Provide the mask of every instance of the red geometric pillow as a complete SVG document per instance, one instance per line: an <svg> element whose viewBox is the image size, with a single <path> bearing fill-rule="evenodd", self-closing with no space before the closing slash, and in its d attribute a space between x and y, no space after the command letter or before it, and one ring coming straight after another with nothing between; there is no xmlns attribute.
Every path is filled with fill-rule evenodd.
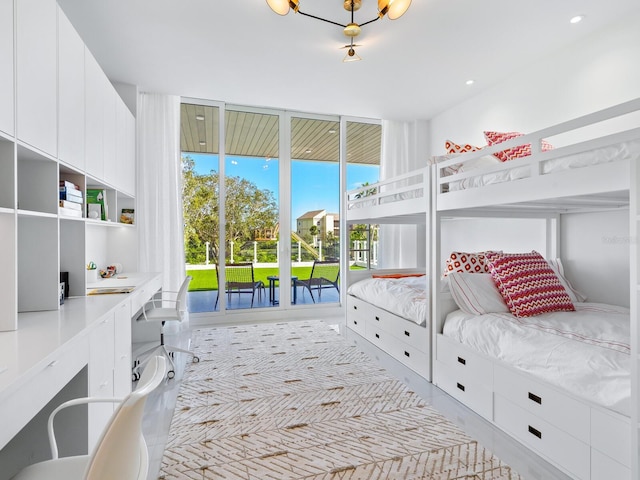
<svg viewBox="0 0 640 480"><path fill-rule="evenodd" d="M575 311L574 305L558 278L544 258L536 250L529 253L522 253L508 254L497 252L487 252L486 256L490 273L512 314L517 317L529 317L548 312L561 311Z"/></svg>
<svg viewBox="0 0 640 480"><path fill-rule="evenodd" d="M449 140L445 140L445 149L447 154L463 153L476 151L481 150L481 147L477 147L469 144L459 145Z"/></svg>
<svg viewBox="0 0 640 480"><path fill-rule="evenodd" d="M532 155L531 154L531 143L510 148L493 154L496 157L503 162ZM522 133L516 132L504 132L485 131L484 134L489 146L495 145L523 135ZM553 149L552 145L542 139L541 148L542 151L547 151Z"/></svg>
<svg viewBox="0 0 640 480"><path fill-rule="evenodd" d="M468 252L452 252L446 261L443 276L447 276L449 272L474 273L489 273L485 252L470 253Z"/></svg>

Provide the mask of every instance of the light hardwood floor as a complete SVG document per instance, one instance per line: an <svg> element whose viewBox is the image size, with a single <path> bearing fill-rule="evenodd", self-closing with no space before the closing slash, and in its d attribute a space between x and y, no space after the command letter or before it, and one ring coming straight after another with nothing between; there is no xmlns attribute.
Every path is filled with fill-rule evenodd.
<svg viewBox="0 0 640 480"><path fill-rule="evenodd" d="M327 323L334 325L348 340L353 342L392 375L404 383L453 422L463 428L466 432L492 451L501 459L518 471L525 479L544 480L567 480L571 478L561 472L438 388L420 377L373 345L344 327L344 322L338 319L334 320L324 319ZM189 359L183 354L176 355L177 365L176 378L166 381L147 401L143 428L149 449L151 465L148 480L157 480L161 461L185 364ZM166 343L187 348L190 334L188 328L178 333L166 336Z"/></svg>

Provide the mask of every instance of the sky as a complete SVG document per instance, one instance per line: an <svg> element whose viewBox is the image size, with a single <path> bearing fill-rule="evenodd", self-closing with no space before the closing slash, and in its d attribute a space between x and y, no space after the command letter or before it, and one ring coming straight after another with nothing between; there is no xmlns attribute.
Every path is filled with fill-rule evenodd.
<svg viewBox="0 0 640 480"><path fill-rule="evenodd" d="M331 162L293 161L291 170L292 180L292 227L295 231L297 218L308 211L325 209L328 213L339 213L339 164ZM258 188L272 191L277 202L278 198L278 160L262 158L227 156L225 172L227 176L238 176L246 179L257 185ZM347 165L347 189L354 189L366 182L371 183L377 183L379 176L379 166L361 165ZM213 170L218 171L218 155L188 153L188 157L194 158L196 174L206 174Z"/></svg>

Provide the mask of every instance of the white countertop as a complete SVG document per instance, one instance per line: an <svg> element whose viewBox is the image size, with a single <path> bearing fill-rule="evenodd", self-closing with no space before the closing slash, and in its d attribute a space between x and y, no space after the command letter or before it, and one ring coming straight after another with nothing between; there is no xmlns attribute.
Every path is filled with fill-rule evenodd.
<svg viewBox="0 0 640 480"><path fill-rule="evenodd" d="M0 333L0 401L30 378L30 372L35 372L54 360L59 351L69 343L85 336L100 319L111 312L133 293L127 294L114 294L67 298L59 310L36 312L26 312L18 314L18 330ZM126 273L127 279L101 279L94 288L113 286L132 286L139 287L157 277L157 273Z"/></svg>

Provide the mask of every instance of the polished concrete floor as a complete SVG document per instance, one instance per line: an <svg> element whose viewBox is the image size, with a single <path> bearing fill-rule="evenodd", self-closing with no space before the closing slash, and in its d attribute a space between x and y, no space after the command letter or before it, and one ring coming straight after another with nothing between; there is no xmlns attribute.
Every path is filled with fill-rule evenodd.
<svg viewBox="0 0 640 480"><path fill-rule="evenodd" d="M344 327L340 319L324 319L328 323L334 326L344 334L347 339L353 342L397 379L403 382L453 422L463 428L466 432L492 451L501 459L518 471L525 479L544 480L565 480L569 478L482 418L430 383L365 340ZM190 361L185 354L176 354L177 368L175 379L167 380L147 401L144 423L144 430L149 449L151 465L148 480L157 480L160 465L186 360ZM166 343L184 347L188 346L189 336L188 328L166 336Z"/></svg>

